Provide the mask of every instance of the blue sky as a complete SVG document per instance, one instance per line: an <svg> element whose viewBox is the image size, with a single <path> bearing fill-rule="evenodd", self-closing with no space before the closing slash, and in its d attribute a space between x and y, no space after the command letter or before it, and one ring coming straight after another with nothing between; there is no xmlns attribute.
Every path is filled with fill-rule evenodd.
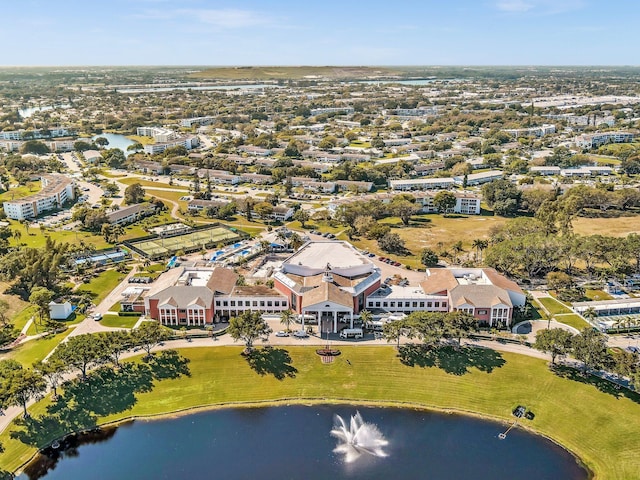
<svg viewBox="0 0 640 480"><path fill-rule="evenodd" d="M338 0L54 0L2 0L0 40L4 46L0 61L1 65L467 65L540 65L638 65L640 5L638 0Z"/></svg>

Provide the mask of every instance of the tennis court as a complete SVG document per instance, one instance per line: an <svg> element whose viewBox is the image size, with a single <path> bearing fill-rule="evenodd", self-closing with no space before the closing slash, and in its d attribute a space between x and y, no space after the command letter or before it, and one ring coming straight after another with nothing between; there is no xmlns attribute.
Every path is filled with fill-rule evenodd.
<svg viewBox="0 0 640 480"><path fill-rule="evenodd" d="M167 238L158 238L136 242L131 242L131 245L141 251L147 256L151 258L155 258L169 255L181 250L189 252L205 248L210 248L220 244L226 244L243 239L240 235L223 227L213 227L213 228L194 231L186 234Z"/></svg>

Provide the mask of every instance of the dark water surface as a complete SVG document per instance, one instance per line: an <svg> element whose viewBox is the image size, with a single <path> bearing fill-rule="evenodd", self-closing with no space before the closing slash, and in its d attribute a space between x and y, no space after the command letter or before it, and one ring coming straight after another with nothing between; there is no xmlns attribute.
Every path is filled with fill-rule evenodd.
<svg viewBox="0 0 640 480"><path fill-rule="evenodd" d="M469 417L406 409L369 408L342 405L305 407L301 406L209 411L161 421L137 421L108 432L106 441L81 445L62 455L57 464L49 461L50 472L39 478L72 480L151 479L250 479L269 480L302 479L306 480L357 479L496 480L580 480L588 478L587 474L566 451L547 440L517 428L510 431L506 440L498 440L498 434L506 429L502 424ZM352 463L346 465L341 456L333 452L338 441L330 435L336 413L347 419L360 410L364 421L376 424L389 443L385 449L388 457L376 457L365 454ZM43 461L30 467L34 470L42 469L47 462Z"/></svg>

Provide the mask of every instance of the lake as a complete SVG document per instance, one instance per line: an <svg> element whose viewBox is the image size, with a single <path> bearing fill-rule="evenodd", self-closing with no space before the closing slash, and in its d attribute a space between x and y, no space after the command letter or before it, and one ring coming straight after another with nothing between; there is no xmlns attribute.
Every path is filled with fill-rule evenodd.
<svg viewBox="0 0 640 480"><path fill-rule="evenodd" d="M144 479L261 479L349 480L404 479L453 480L465 479L484 480L583 480L589 477L569 453L552 442L518 428L512 429L503 441L497 436L507 428L502 424L471 417L408 409L376 408L331 405L307 407L302 406L217 410L157 421L137 421L106 431L102 440L95 434L87 438L88 443L76 446L56 459L41 456L18 479L106 480L127 478ZM331 434L338 414L348 422L358 409L365 422L376 425L358 434L358 455L350 464L344 454L333 452L340 440ZM367 453L368 436L377 436L385 457Z"/></svg>
<svg viewBox="0 0 640 480"><path fill-rule="evenodd" d="M134 152L127 151L127 147L136 143L125 136L120 134L106 133L94 136L90 138L94 142L96 138L101 137L106 138L110 143L104 147L108 149L113 148L118 148L122 150L126 156Z"/></svg>
<svg viewBox="0 0 640 480"><path fill-rule="evenodd" d="M65 109L71 106L67 104L63 104L65 105L45 106L33 107L29 107L17 110L22 118L27 118L31 116L35 113L41 111L45 111L52 110L55 108L60 108Z"/></svg>

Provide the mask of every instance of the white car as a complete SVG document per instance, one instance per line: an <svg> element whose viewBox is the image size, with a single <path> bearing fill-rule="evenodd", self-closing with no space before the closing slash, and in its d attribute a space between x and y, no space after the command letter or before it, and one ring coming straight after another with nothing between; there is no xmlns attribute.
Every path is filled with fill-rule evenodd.
<svg viewBox="0 0 640 480"><path fill-rule="evenodd" d="M295 331L293 335L298 338L307 338L308 336L308 335L305 331L301 330Z"/></svg>
<svg viewBox="0 0 640 480"><path fill-rule="evenodd" d="M285 331L277 331L275 334L276 337L289 337L289 333Z"/></svg>
<svg viewBox="0 0 640 480"><path fill-rule="evenodd" d="M103 316L101 313L95 313L93 316L94 320L97 321L101 320Z"/></svg>

